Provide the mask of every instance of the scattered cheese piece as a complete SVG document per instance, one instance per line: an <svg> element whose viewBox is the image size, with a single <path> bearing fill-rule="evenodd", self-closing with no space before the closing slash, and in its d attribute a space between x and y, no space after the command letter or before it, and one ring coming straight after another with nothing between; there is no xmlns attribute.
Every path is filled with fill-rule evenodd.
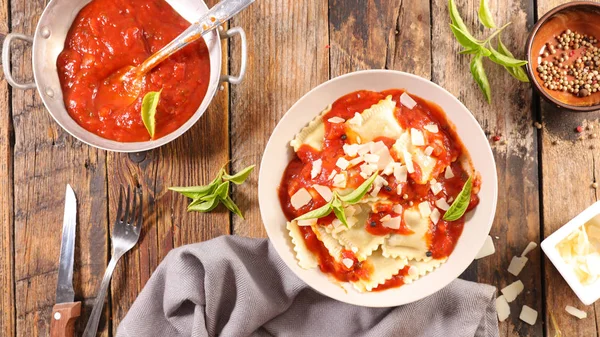
<svg viewBox="0 0 600 337"><path fill-rule="evenodd" d="M332 222L332 224L334 227L338 227L343 225L341 221L339 219L335 218Z"/></svg>
<svg viewBox="0 0 600 337"><path fill-rule="evenodd" d="M319 194L324 200L328 202L332 199L333 195L333 193L329 187L316 184L312 186Z"/></svg>
<svg viewBox="0 0 600 337"><path fill-rule="evenodd" d="M424 146L425 144L423 134L421 131L414 128L411 128L411 132L410 130L411 136L411 141L414 146Z"/></svg>
<svg viewBox="0 0 600 337"><path fill-rule="evenodd" d="M336 116L336 117L329 118L328 121L328 122L336 124L343 123L345 122L345 119Z"/></svg>
<svg viewBox="0 0 600 337"><path fill-rule="evenodd" d="M587 318L587 313L574 307L567 305L565 308L566 311L570 314L578 318L578 319L582 319Z"/></svg>
<svg viewBox="0 0 600 337"><path fill-rule="evenodd" d="M361 174L361 176L363 172L366 175L364 176L370 177L377 169L377 165L373 164L365 163L360 166Z"/></svg>
<svg viewBox="0 0 600 337"><path fill-rule="evenodd" d="M384 175L389 175L393 173L396 166L400 166L400 164L392 161L384 168L381 174Z"/></svg>
<svg viewBox="0 0 600 337"><path fill-rule="evenodd" d="M379 171L380 170L384 170L389 164L394 162L394 158L391 155L388 148L387 148L383 142L377 142L382 144L381 145L383 146L379 146L375 151L372 151L373 154L379 156L379 160L377 162Z"/></svg>
<svg viewBox="0 0 600 337"><path fill-rule="evenodd" d="M329 175L328 180L330 180L334 178L337 174L337 171L336 170L332 170L331 174Z"/></svg>
<svg viewBox="0 0 600 337"><path fill-rule="evenodd" d="M487 256L491 255L495 253L495 249L492 238L488 235L482 247L476 256L475 259L480 259Z"/></svg>
<svg viewBox="0 0 600 337"><path fill-rule="evenodd" d="M334 187L345 188L346 186L346 176L343 174L337 174L333 179L333 185Z"/></svg>
<svg viewBox="0 0 600 337"><path fill-rule="evenodd" d="M416 266L412 265L411 265L408 270L408 275L412 277L414 277L418 276L418 268Z"/></svg>
<svg viewBox="0 0 600 337"><path fill-rule="evenodd" d="M432 212L431 210L430 218L434 224L437 224L441 216L441 215L437 208L434 208Z"/></svg>
<svg viewBox="0 0 600 337"><path fill-rule="evenodd" d="M535 325L536 319L537 321L538 312L535 310L524 304L520 315L519 318L523 321L531 325Z"/></svg>
<svg viewBox="0 0 600 337"><path fill-rule="evenodd" d="M347 268L351 268L354 265L354 261L353 260L348 258L344 258L343 260L342 258L342 262Z"/></svg>
<svg viewBox="0 0 600 337"><path fill-rule="evenodd" d="M431 214L431 210L429 202L425 201L419 203L418 207L422 217L425 218L429 217Z"/></svg>
<svg viewBox="0 0 600 337"><path fill-rule="evenodd" d="M323 160L319 159L312 162L311 174L311 178L313 179L317 177L320 173L322 169L322 161Z"/></svg>
<svg viewBox="0 0 600 337"><path fill-rule="evenodd" d="M349 165L350 167L355 166L363 162L365 160L361 157L357 157L353 159L352 158L349 162Z"/></svg>
<svg viewBox="0 0 600 337"><path fill-rule="evenodd" d="M511 302L515 300L518 295L523 291L524 287L522 281L518 280L502 289L501 290L501 291L505 298L507 302Z"/></svg>
<svg viewBox="0 0 600 337"><path fill-rule="evenodd" d="M434 147L429 146L428 145L424 151L424 154L427 156L431 156L431 153L432 155L434 149L432 148Z"/></svg>
<svg viewBox="0 0 600 337"><path fill-rule="evenodd" d="M437 182L430 184L430 188L434 195L436 195L441 192L443 188L442 189L442 184L438 182Z"/></svg>
<svg viewBox="0 0 600 337"><path fill-rule="evenodd" d="M387 186L388 184L386 180L380 176L377 176L374 181L372 190L370 194L372 195L370 196L376 197L380 191L383 186Z"/></svg>
<svg viewBox="0 0 600 337"><path fill-rule="evenodd" d="M436 124L430 124L423 126L424 129L432 133L438 133L439 131L438 125Z"/></svg>
<svg viewBox="0 0 600 337"><path fill-rule="evenodd" d="M450 179L454 177L454 174L451 167L449 166L447 166L445 170L445 176L444 174L445 179Z"/></svg>
<svg viewBox="0 0 600 337"><path fill-rule="evenodd" d="M450 206L447 202L445 198L441 198L435 201L435 205L440 209L447 211L448 210Z"/></svg>
<svg viewBox="0 0 600 337"><path fill-rule="evenodd" d="M362 156L366 154L370 151L370 144L371 142L365 144L359 145L357 153Z"/></svg>
<svg viewBox="0 0 600 337"><path fill-rule="evenodd" d="M382 217L382 225L385 227L393 229L400 229L401 219L400 217L395 217L393 218L388 219L390 220L385 221L384 222Z"/></svg>
<svg viewBox="0 0 600 337"><path fill-rule="evenodd" d="M514 256L512 259L510 264L507 271L515 276L518 276L526 264L528 260L528 258L526 257L522 257Z"/></svg>
<svg viewBox="0 0 600 337"><path fill-rule="evenodd" d="M301 188L292 196L290 200L291 204L295 209L299 209L304 206L308 204L312 199L312 198L310 194L305 188Z"/></svg>
<svg viewBox="0 0 600 337"><path fill-rule="evenodd" d="M365 154L363 157L365 161L365 162L375 164L377 164L380 158L380 156L375 154Z"/></svg>
<svg viewBox="0 0 600 337"><path fill-rule="evenodd" d="M402 182L407 182L407 178L408 174L407 166L406 166L399 165L394 167L394 176L397 181L397 182L404 183Z"/></svg>
<svg viewBox="0 0 600 337"><path fill-rule="evenodd" d="M500 296L496 299L495 303L499 322L503 322L509 317L510 313L510 308L504 296Z"/></svg>
<svg viewBox="0 0 600 337"><path fill-rule="evenodd" d="M414 166L412 159L412 156L408 151L404 150L403 152L403 156L407 170L408 173L415 173Z"/></svg>
<svg viewBox="0 0 600 337"><path fill-rule="evenodd" d="M309 226L316 225L318 220L319 219L308 219L304 220L298 220L297 223L298 226Z"/></svg>
<svg viewBox="0 0 600 337"><path fill-rule="evenodd" d="M416 104L417 104L415 100L405 92L401 94L400 99L400 103L404 106L405 106L409 109L413 109Z"/></svg>
<svg viewBox="0 0 600 337"><path fill-rule="evenodd" d="M521 255L521 256L525 256L526 255L531 251L537 247L537 244L534 242L530 242L524 250Z"/></svg>
<svg viewBox="0 0 600 337"><path fill-rule="evenodd" d="M345 144L344 143L343 148L344 153L350 157L355 157L358 153L358 151L360 147L360 145L356 144Z"/></svg>
<svg viewBox="0 0 600 337"><path fill-rule="evenodd" d="M397 204L393 206L392 211L397 214L402 214L403 210L402 206L399 204Z"/></svg>
<svg viewBox="0 0 600 337"><path fill-rule="evenodd" d="M351 125L357 126L361 126L363 122L363 119L361 114L357 112L355 112L355 116L348 120L348 123Z"/></svg>
<svg viewBox="0 0 600 337"><path fill-rule="evenodd" d="M348 160L347 161L344 157L340 157L336 162L336 166L343 170L347 169L349 165L350 164Z"/></svg>
<svg viewBox="0 0 600 337"><path fill-rule="evenodd" d="M361 140L360 136L356 136L356 138L355 138L357 143L360 144L361 144Z"/></svg>

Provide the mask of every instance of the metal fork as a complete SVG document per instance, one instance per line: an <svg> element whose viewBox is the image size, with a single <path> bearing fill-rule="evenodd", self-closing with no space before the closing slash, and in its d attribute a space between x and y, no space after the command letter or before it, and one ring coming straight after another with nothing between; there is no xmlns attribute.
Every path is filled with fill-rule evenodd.
<svg viewBox="0 0 600 337"><path fill-rule="evenodd" d="M126 191L125 203L123 203L123 198L124 188L121 186L119 193L119 202L116 219L113 230L112 241L112 256L105 273L88 322L83 335L85 337L93 337L97 334L98 326L111 278L114 270L119 259L136 244L139 239L143 216L143 195L140 188L137 193L135 188L133 191L133 200L130 204L130 189L128 186ZM139 201L136 200L139 193Z"/></svg>

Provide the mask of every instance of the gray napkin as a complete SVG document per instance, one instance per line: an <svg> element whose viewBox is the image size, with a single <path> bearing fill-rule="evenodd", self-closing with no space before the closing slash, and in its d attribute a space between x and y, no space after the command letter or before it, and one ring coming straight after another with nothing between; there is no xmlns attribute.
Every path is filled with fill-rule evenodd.
<svg viewBox="0 0 600 337"><path fill-rule="evenodd" d="M311 336L398 336L425 337L498 336L498 327L494 302L496 288L458 279L440 291L420 301L394 308L367 308L342 303L322 295L305 284L290 271L266 239L252 239L234 236L223 236L205 242L180 247L170 252L154 273L117 329L117 337L134 336Z"/></svg>

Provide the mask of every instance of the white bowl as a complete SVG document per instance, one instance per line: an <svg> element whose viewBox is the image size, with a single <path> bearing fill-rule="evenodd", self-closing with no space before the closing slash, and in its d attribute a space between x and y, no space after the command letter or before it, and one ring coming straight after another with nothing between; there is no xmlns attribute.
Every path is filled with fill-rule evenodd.
<svg viewBox="0 0 600 337"><path fill-rule="evenodd" d="M323 83L306 94L290 108L275 128L264 151L258 182L259 203L264 226L273 245L288 267L301 279L317 291L334 299L352 304L373 307L387 307L405 304L421 299L441 289L459 276L470 264L482 246L490 230L494 217L497 199L497 177L494 159L487 138L478 123L466 107L446 90L428 80L404 72L385 70L369 70L346 74ZM350 287L343 287L318 269L306 270L299 267L293 251L290 237L286 228L286 219L280 206L277 190L285 168L294 155L289 143L293 136L329 104L346 94L362 89L380 91L393 88L404 89L411 93L438 104L446 113L448 118L456 127L457 132L471 156L474 168L481 173L482 185L479 193L480 203L467 217L463 232L453 252L446 263L435 271L411 284L378 292L359 293Z"/></svg>
<svg viewBox="0 0 600 337"><path fill-rule="evenodd" d="M541 244L541 248L575 293L584 305L591 305L600 298L600 283L596 282L590 285L583 285L579 280L573 271L571 266L566 264L556 248L556 245L576 229L580 227L596 216L600 215L600 201L593 204L574 218L560 228L544 240Z"/></svg>

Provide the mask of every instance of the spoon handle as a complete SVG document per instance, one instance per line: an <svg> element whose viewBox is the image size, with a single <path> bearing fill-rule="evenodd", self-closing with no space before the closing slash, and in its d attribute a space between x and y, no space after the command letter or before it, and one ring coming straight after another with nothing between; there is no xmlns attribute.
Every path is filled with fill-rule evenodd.
<svg viewBox="0 0 600 337"><path fill-rule="evenodd" d="M213 7L203 16L196 22L189 27L177 37L147 59L143 63L136 67L135 74L139 76L146 73L171 55L208 32L212 31L238 13L254 2L256 0L223 0Z"/></svg>

